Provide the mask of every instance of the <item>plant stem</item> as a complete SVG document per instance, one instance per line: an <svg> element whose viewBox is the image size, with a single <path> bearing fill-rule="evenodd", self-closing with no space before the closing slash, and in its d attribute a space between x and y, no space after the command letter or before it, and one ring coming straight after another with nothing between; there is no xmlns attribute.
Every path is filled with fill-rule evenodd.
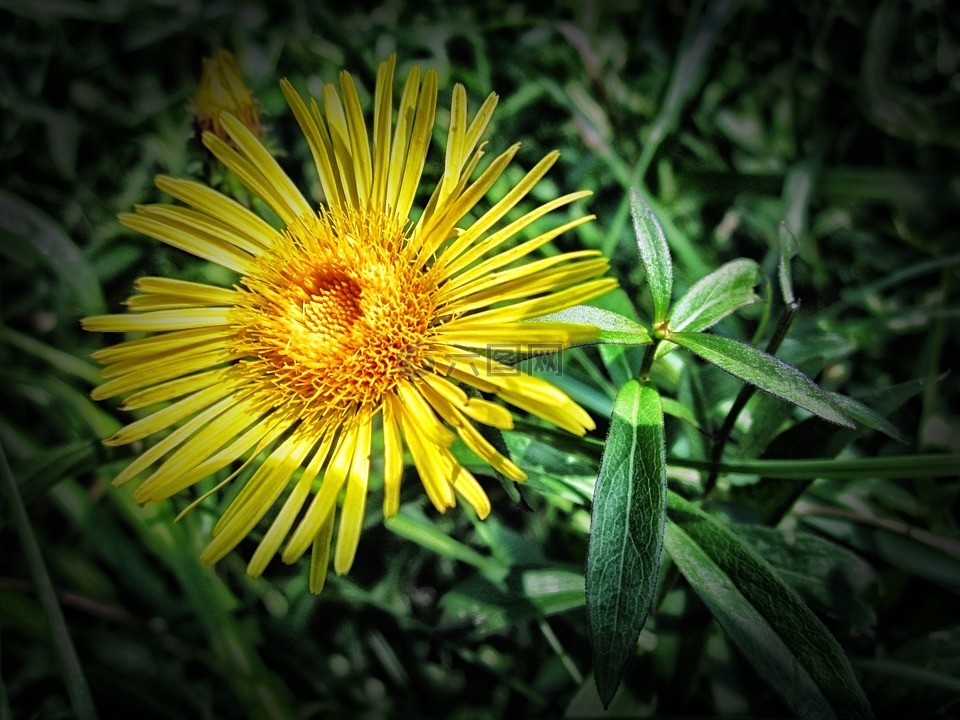
<svg viewBox="0 0 960 720"><path fill-rule="evenodd" d="M657 349L660 343L660 338L655 338L652 344L646 347L644 356L638 377L642 381L647 381L654 361Z"/></svg>
<svg viewBox="0 0 960 720"><path fill-rule="evenodd" d="M715 488L719 473L719 464L722 458L725 447L731 435L737 419L739 415L757 389L754 385L746 385L741 388L725 418L723 423L716 436L713 446L711 460L714 466L704 485L703 499L707 498ZM775 355L786 336L795 316L799 310L800 304L797 299L785 306L779 318L774 333L766 347L766 352L771 355Z"/></svg>

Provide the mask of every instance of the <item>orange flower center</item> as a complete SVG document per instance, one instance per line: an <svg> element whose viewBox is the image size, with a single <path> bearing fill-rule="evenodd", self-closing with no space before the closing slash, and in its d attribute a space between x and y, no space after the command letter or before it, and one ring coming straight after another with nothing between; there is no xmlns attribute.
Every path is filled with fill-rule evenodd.
<svg viewBox="0 0 960 720"><path fill-rule="evenodd" d="M436 285L431 272L412 267L403 226L383 216L353 210L343 213L322 213L315 218L307 218L287 229L288 238L258 260L257 271L242 280L245 302L237 309L236 345L245 358L240 364L244 372L257 377L274 402L301 404L300 413L326 415L335 411L355 411L358 406L377 407L383 395L405 377L411 377L424 365L436 307Z"/></svg>

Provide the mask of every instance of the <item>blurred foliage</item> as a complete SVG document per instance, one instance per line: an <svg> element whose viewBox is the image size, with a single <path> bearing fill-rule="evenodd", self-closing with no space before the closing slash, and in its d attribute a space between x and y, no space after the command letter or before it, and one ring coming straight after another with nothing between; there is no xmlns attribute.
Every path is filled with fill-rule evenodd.
<svg viewBox="0 0 960 720"><path fill-rule="evenodd" d="M518 503L488 477L495 510L482 524L462 510L438 517L406 481L403 512L385 526L372 510L352 575L331 579L320 599L307 593L307 568L274 565L264 579L248 579L238 554L207 570L195 562L213 521L202 507L174 525L175 503L140 508L108 482L131 455L97 442L129 418L86 397L98 374L88 355L102 339L80 332L79 316L116 308L142 274L231 283L219 270L121 229L114 215L160 197L151 180L157 171L230 183L209 166L194 139L189 108L204 56L220 46L232 49L260 103L268 142L300 185L318 193L308 153L276 83L282 76L312 94L348 67L369 99L378 60L397 50L401 74L415 62L438 69L443 107L454 82L465 83L473 109L492 90L502 99L487 138L495 152L520 139L524 147L498 193L553 147L563 155L535 199L586 187L597 221L559 239L562 248L600 248L610 257L623 289L597 303L649 325L650 302L629 223L628 189L643 188L674 252L676 296L723 263L741 256L760 263L763 301L721 321L718 333L763 344L782 306L776 282L781 221L799 242L792 287L802 307L779 354L830 390L861 401L893 425L841 429L802 415L769 395L753 396L732 431L728 455L737 459L863 459L960 451L960 398L950 370L959 352L957 210L960 195L960 16L943 0L774 4L748 0L526 4L358 3L337 13L312 2L243 3L143 0L0 0L0 176L0 397L0 438L70 636L57 630L16 520L18 499L4 492L0 513L0 717L66 718L78 711L73 691L86 680L101 717L589 717L603 714L592 675L582 584L593 487L616 390L639 369L642 350L611 346L568 351L556 382L592 412L599 431L580 441L528 422L504 437L515 459L531 476ZM894 473L863 469L841 478L774 479L757 470L722 474L707 506L721 538L739 537L815 612L847 654L874 710L881 714L946 717L957 711L960 640L957 480L918 462ZM660 592L609 712L618 715L784 715L790 712L712 618L700 595L665 562ZM667 473L672 493L695 498L709 473L701 468L740 384L679 351L657 362L653 378L665 398ZM72 640L80 671L61 660Z"/></svg>

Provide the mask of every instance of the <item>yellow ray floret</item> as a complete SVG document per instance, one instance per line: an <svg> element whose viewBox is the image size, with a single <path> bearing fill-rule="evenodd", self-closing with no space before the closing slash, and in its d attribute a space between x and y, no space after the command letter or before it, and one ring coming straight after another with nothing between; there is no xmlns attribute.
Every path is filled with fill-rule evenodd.
<svg viewBox="0 0 960 720"><path fill-rule="evenodd" d="M394 110L394 56L378 69L369 129L355 80L347 72L323 88L320 99L304 99L285 79L280 85L314 160L322 196L319 206L309 202L247 124L224 112L202 140L211 153L282 221L276 228L236 200L193 180L158 176L156 185L184 205L150 204L120 217L125 226L237 273L228 288L162 277L140 278L124 313L84 319L86 330L132 335L94 355L105 366L95 399L124 396L124 409L148 411L104 441L114 446L159 437L115 479L120 484L145 474L133 497L141 503L163 500L219 472L222 480L190 504L213 503L227 484L243 483L218 520L201 561L217 563L263 522L267 526L249 561L248 573L259 576L277 554L289 564L311 551L310 588L319 593L331 558L336 573L346 573L356 560L373 468L382 474L384 516L394 516L400 508L405 459L411 460L428 500L441 513L462 499L483 519L492 507L479 479L459 460L461 445L492 469L517 482L526 479L525 471L490 442L481 428L512 429L511 405L580 436L595 426L590 416L552 383L500 362L507 356L556 351L598 338L594 326L530 320L597 298L615 287L605 259L590 249L539 256L538 249L593 217L570 209L590 193L574 192L536 206L529 194L559 158L550 152L492 205L484 200L514 160L520 145L512 145L481 167L481 137L489 125L498 99L492 93L471 117L466 88L453 88L441 173L427 199L421 187L437 115L438 74L410 69ZM525 230L562 211L560 219L534 237L520 237Z"/></svg>

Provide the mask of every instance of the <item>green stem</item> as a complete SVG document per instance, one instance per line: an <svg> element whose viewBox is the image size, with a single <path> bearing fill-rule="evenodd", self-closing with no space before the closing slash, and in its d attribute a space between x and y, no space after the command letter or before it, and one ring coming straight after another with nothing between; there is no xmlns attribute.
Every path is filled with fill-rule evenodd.
<svg viewBox="0 0 960 720"><path fill-rule="evenodd" d="M69 634L68 629L28 515L3 449L0 444L0 472L11 509L11 514L23 547L25 557L32 574L37 593L46 614L54 640L56 654L61 667L73 711L78 720L96 720L97 714L86 678Z"/></svg>
<svg viewBox="0 0 960 720"><path fill-rule="evenodd" d="M655 359L656 351L660 343L660 338L655 338L652 344L648 345L646 348L644 356L639 373L638 379L644 382L648 380L653 363Z"/></svg>
<svg viewBox="0 0 960 720"><path fill-rule="evenodd" d="M708 461L668 456L668 466L695 470L700 472L715 471L721 473L755 475L769 479L786 480L810 480L814 479L839 480L918 478L952 477L956 475L956 467L960 466L960 453L934 453L936 454L888 455L850 459L825 458L729 460L718 464Z"/></svg>
<svg viewBox="0 0 960 720"><path fill-rule="evenodd" d="M752 385L745 385L739 392L726 416L714 442L711 459L714 466L704 485L703 499L707 499L714 489L719 475L718 467L739 415L758 388ZM785 307L779 318L775 331L766 348L768 354L775 355L786 336L793 321L800 307L799 301L795 300Z"/></svg>

